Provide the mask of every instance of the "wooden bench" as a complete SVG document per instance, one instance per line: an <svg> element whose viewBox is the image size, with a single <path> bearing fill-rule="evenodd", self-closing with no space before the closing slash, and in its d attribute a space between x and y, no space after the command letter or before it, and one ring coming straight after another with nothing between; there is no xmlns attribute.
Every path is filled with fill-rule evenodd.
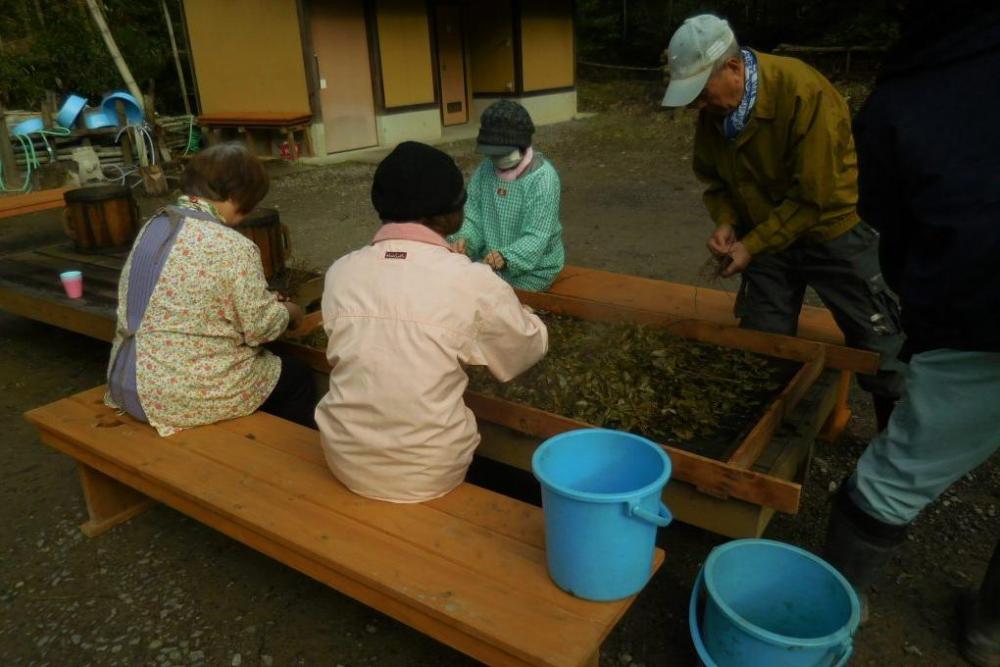
<svg viewBox="0 0 1000 667"><path fill-rule="evenodd" d="M44 210L63 207L65 204L63 196L72 187L61 187L16 195L0 196L0 218L4 218L23 215Z"/></svg>
<svg viewBox="0 0 1000 667"><path fill-rule="evenodd" d="M246 112L242 113L224 113L202 115L198 117L198 123L206 132L209 144L217 143L220 139L220 129L225 128L235 128L246 136L246 143L251 152L256 152L252 130L276 130L284 133L294 159L298 159L295 153L295 132L301 132L303 136L303 151L307 157L314 155L309 127L312 121L312 115L308 113L271 113ZM272 152L270 136L267 136L268 154Z"/></svg>
<svg viewBox="0 0 1000 667"><path fill-rule="evenodd" d="M103 406L102 386L27 412L25 417L40 430L41 440L78 461L89 518L81 530L93 537L145 510L155 499L275 559L462 652L491 665L598 665L600 645L634 600L607 603L587 602L564 593L549 580L545 563L543 515L539 508L466 483L440 499L421 504L403 505L374 501L352 494L330 474L322 454L317 432L263 413L159 438L153 429ZM663 562L663 552L657 549L654 570Z"/></svg>

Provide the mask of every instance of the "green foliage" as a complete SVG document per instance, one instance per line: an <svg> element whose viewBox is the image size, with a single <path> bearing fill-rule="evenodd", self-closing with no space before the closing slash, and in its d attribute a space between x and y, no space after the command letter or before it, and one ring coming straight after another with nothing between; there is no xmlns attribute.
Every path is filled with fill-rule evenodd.
<svg viewBox="0 0 1000 667"><path fill-rule="evenodd" d="M741 42L767 51L780 43L807 45L884 45L893 40L898 32L898 20L892 0L843 0L836 2L814 0L577 0L577 15L580 57L586 60L656 66L673 33L687 17L701 13L713 13L729 20Z"/></svg>
<svg viewBox="0 0 1000 667"><path fill-rule="evenodd" d="M95 105L104 93L112 89L124 89L124 84L84 3L80 0L0 0L0 92L6 107L38 109L47 89L62 94L75 92L88 97ZM110 29L138 85L146 92L154 81L159 106L176 107L181 105L162 8L159 2L137 2L126 0L105 0L103 4ZM175 0L170 0L175 20L179 12Z"/></svg>

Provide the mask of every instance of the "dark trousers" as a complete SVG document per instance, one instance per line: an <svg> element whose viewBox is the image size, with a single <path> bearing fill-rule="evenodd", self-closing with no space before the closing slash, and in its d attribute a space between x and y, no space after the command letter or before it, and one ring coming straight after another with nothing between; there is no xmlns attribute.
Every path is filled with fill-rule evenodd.
<svg viewBox="0 0 1000 667"><path fill-rule="evenodd" d="M881 363L877 376L858 376L860 387L876 395L894 399L902 393L904 364L897 358L903 338L899 325L899 310L882 277L878 256L878 234L863 221L843 235L824 243L805 245L795 244L777 253L754 256L743 278L736 304L736 315L740 320L741 327L792 336L797 334L798 320L806 287L811 286L829 309L845 337L847 345L880 353Z"/></svg>
<svg viewBox="0 0 1000 667"><path fill-rule="evenodd" d="M300 358L282 356L281 361L281 374L275 387L264 403L260 406L260 410L284 419L315 429L314 411L317 404L316 389L312 369Z"/></svg>

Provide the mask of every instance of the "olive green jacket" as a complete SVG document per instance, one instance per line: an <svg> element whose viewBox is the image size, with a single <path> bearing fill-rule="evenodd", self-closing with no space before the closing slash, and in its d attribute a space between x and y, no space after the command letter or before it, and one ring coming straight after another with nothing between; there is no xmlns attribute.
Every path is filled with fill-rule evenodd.
<svg viewBox="0 0 1000 667"><path fill-rule="evenodd" d="M733 142L724 137L715 118L701 112L695 137L693 169L698 177L708 185L703 197L707 208L716 225L731 224L740 231L744 245L751 255L778 252L798 240L813 244L836 238L857 224L857 164L849 110L843 98L824 76L798 59L756 53L760 67L757 97L750 121Z"/></svg>

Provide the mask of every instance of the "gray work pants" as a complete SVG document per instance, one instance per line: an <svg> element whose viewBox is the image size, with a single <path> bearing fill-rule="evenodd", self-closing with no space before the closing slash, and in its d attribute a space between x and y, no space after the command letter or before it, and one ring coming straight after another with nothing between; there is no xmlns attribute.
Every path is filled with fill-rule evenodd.
<svg viewBox="0 0 1000 667"><path fill-rule="evenodd" d="M845 337L847 345L880 353L881 363L878 375L858 376L862 388L876 395L896 399L902 394L904 364L897 358L902 342L898 305L888 290L881 273L878 258L878 233L862 222L842 235L823 244L795 244L778 253L755 255L745 272L735 308L741 327L793 336L797 334L798 320L806 287L811 286L829 309Z"/></svg>

